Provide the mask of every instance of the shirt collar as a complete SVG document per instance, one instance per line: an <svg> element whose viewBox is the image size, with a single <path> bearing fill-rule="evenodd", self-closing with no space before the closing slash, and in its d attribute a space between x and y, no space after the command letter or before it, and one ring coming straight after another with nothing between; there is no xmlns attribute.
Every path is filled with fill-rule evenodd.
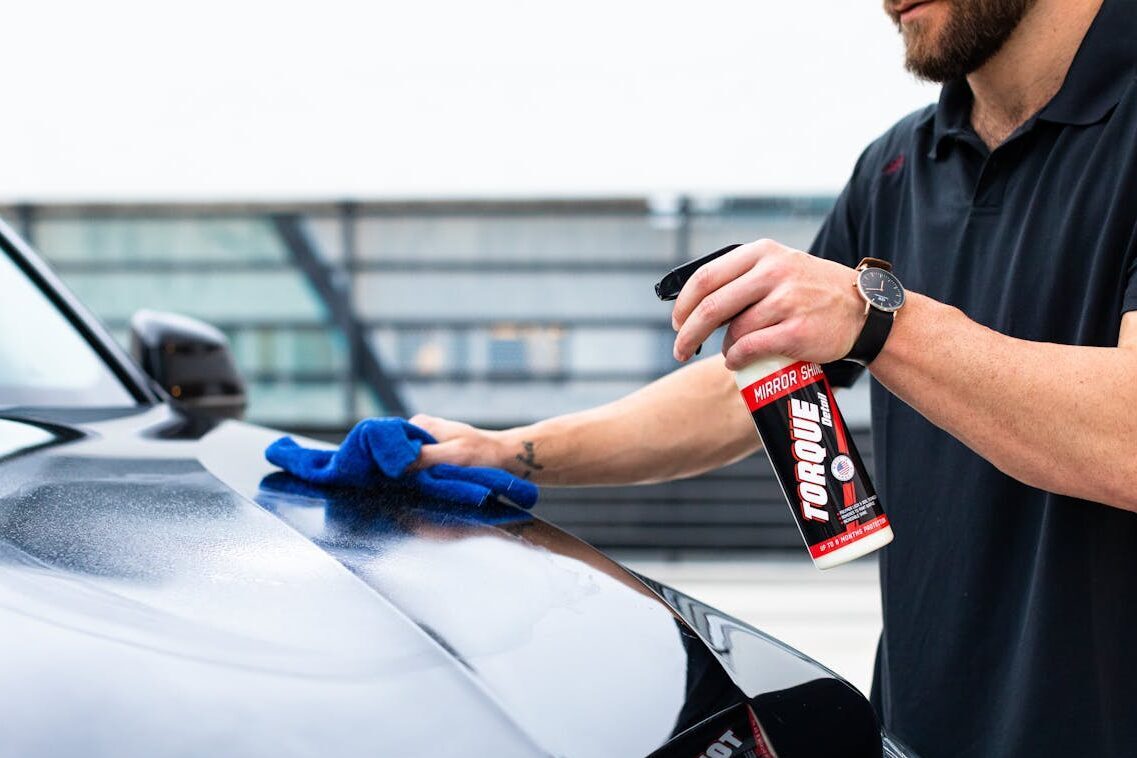
<svg viewBox="0 0 1137 758"><path fill-rule="evenodd" d="M1062 124L1085 125L1095 123L1105 117L1119 101L1124 91L1137 74L1137 0L1106 0L1088 31L1074 59L1061 89L1039 113L1038 118Z"/></svg>
<svg viewBox="0 0 1137 758"><path fill-rule="evenodd" d="M950 137L957 137L970 130L970 114L973 95L965 78L961 78L945 83L942 88L937 106L925 123L931 122L932 128L932 146L928 157L937 158L941 153L941 145Z"/></svg>
<svg viewBox="0 0 1137 758"><path fill-rule="evenodd" d="M1124 91L1137 75L1137 0L1105 0L1087 32L1058 93L1037 113L1037 119L1068 125L1089 125L1103 119L1119 101ZM935 113L924 122L932 124L932 145L930 157L937 157L944 140L969 130L972 95L965 78L945 83Z"/></svg>

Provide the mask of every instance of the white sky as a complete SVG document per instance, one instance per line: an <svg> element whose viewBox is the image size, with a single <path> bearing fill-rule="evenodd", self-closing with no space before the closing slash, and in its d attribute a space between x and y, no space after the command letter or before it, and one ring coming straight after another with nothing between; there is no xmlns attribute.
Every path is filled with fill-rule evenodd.
<svg viewBox="0 0 1137 758"><path fill-rule="evenodd" d="M0 62L8 108L0 125L0 200L132 200L636 195L674 192L754 194L832 192L841 187L862 147L903 114L936 98L936 90L903 72L899 38L877 1L705 0L701 3L625 0L548 3L516 0L383 2L203 2L175 4L124 0L67 3L39 0L6 6Z"/></svg>

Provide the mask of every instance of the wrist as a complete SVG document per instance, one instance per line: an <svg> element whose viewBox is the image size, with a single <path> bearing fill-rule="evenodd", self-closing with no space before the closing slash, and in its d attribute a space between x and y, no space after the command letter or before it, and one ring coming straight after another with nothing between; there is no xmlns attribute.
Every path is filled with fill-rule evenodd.
<svg viewBox="0 0 1137 758"><path fill-rule="evenodd" d="M908 362L914 353L927 353L929 338L934 331L934 325L941 321L952 312L959 312L958 309L917 293L909 292L905 306L897 312L890 334L877 358L869 367L874 374L891 366Z"/></svg>
<svg viewBox="0 0 1137 758"><path fill-rule="evenodd" d="M490 441L493 448L493 457L497 462L497 467L504 469L517 476L531 480L538 480L545 466L539 459L540 453L536 425L528 425L499 431L490 432Z"/></svg>
<svg viewBox="0 0 1137 758"><path fill-rule="evenodd" d="M905 294L903 286L893 272L890 262L873 258L864 258L855 270L854 288L862 302L864 315L859 332L844 359L867 367L879 356L890 336L897 314L905 304Z"/></svg>

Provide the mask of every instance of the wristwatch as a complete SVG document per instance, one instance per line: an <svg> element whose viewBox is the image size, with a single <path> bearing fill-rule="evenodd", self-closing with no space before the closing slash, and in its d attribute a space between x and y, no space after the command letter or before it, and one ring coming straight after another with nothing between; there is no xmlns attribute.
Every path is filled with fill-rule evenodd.
<svg viewBox="0 0 1137 758"><path fill-rule="evenodd" d="M884 260L865 257L856 268L857 276L854 285L865 301L865 323L849 354L843 359L867 366L878 356L888 337L897 312L905 303L905 291L899 280L891 271L891 264Z"/></svg>

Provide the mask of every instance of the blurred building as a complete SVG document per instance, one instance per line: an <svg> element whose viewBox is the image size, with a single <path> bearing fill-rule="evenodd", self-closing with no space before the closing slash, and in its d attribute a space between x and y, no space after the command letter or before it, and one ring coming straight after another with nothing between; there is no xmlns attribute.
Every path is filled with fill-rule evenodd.
<svg viewBox="0 0 1137 758"><path fill-rule="evenodd" d="M670 306L655 299L652 284L676 264L732 242L768 237L807 249L832 201L832 197L700 198L679 197L569 200L309 204L25 205L0 207L0 214L40 251L66 282L124 344L129 344L129 317L140 308L174 311L206 320L226 332L250 387L249 420L335 439L360 417L423 411L490 427L513 425L613 400L672 370ZM794 546L798 538L764 459L720 472L713 488L697 480L623 492L615 488L552 496L551 511L598 543L697 546ZM839 399L851 425L864 431L868 422L867 387L859 386ZM623 500L629 505L614 517L607 503Z"/></svg>

